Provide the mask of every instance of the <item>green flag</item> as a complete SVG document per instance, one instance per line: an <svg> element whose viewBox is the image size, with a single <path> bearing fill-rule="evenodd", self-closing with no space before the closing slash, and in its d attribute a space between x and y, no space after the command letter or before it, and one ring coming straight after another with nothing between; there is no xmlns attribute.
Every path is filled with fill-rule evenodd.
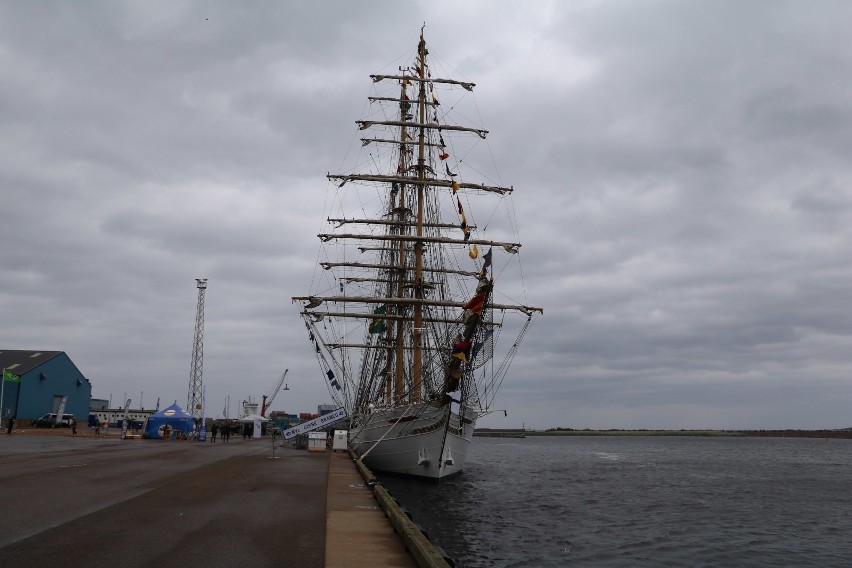
<svg viewBox="0 0 852 568"><path fill-rule="evenodd" d="M5 381L12 382L20 382L22 377L14 375L8 370L4 370L3 378Z"/></svg>
<svg viewBox="0 0 852 568"><path fill-rule="evenodd" d="M385 323L383 318L374 318L372 322L368 329L370 334L381 333L386 329ZM383 305L378 307L374 310L374 314L379 315L386 315L386 307L387 306Z"/></svg>

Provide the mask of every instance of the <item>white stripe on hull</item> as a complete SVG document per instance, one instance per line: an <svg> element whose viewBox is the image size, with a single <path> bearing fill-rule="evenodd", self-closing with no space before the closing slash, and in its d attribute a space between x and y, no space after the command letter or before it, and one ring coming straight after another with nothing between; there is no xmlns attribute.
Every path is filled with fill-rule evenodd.
<svg viewBox="0 0 852 568"><path fill-rule="evenodd" d="M446 409L424 404L410 408L406 414L404 408L375 410L364 426L353 428L349 439L357 455L367 455L362 459L369 468L378 471L439 479L460 472L464 467L468 448L475 425L477 415L470 410L466 416L466 423L460 424L458 414L452 413L450 419L450 432L446 428ZM393 423L401 417L402 421Z"/></svg>

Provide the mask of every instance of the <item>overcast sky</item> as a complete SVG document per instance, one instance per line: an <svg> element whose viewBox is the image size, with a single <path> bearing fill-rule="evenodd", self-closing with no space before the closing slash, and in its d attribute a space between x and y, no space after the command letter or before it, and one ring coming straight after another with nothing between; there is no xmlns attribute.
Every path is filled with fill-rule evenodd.
<svg viewBox="0 0 852 568"><path fill-rule="evenodd" d="M169 2L0 2L0 349L64 350L92 384L95 398L133 398L132 407L187 402L199 276L209 278L205 307L204 377L210 414L236 413L239 401L269 393L286 367L290 389L279 394L272 408L302 413L330 400L292 297L309 292L329 172L336 172L347 154L370 89L369 75L408 63L424 21L429 50L461 78L477 83L476 100L503 183L513 185L527 300L546 311L528 335L495 404L509 412L482 419L483 426L605 428L828 428L852 426L852 33L852 3L823 1L392 2Z"/></svg>

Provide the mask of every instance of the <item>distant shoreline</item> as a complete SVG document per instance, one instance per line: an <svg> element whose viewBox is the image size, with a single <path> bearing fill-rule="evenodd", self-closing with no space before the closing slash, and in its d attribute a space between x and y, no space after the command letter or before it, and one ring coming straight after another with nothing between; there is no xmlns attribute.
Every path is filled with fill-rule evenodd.
<svg viewBox="0 0 852 568"><path fill-rule="evenodd" d="M477 437L489 437L520 438L536 436L686 436L723 437L787 437L852 439L852 430L848 429L838 430L693 430L621 430L617 429L603 430L591 430L557 429L541 431L514 429L477 429L473 435Z"/></svg>

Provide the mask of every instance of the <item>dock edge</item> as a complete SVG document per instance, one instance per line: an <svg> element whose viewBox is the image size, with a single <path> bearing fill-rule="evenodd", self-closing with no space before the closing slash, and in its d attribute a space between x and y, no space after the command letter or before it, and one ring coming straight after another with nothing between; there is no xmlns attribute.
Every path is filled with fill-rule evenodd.
<svg viewBox="0 0 852 568"><path fill-rule="evenodd" d="M368 486L396 532L400 537L404 545L420 568L449 568L453 566L437 547L430 542L420 529L409 517L399 504L382 485L368 467L364 465L352 451L348 450L358 471Z"/></svg>

